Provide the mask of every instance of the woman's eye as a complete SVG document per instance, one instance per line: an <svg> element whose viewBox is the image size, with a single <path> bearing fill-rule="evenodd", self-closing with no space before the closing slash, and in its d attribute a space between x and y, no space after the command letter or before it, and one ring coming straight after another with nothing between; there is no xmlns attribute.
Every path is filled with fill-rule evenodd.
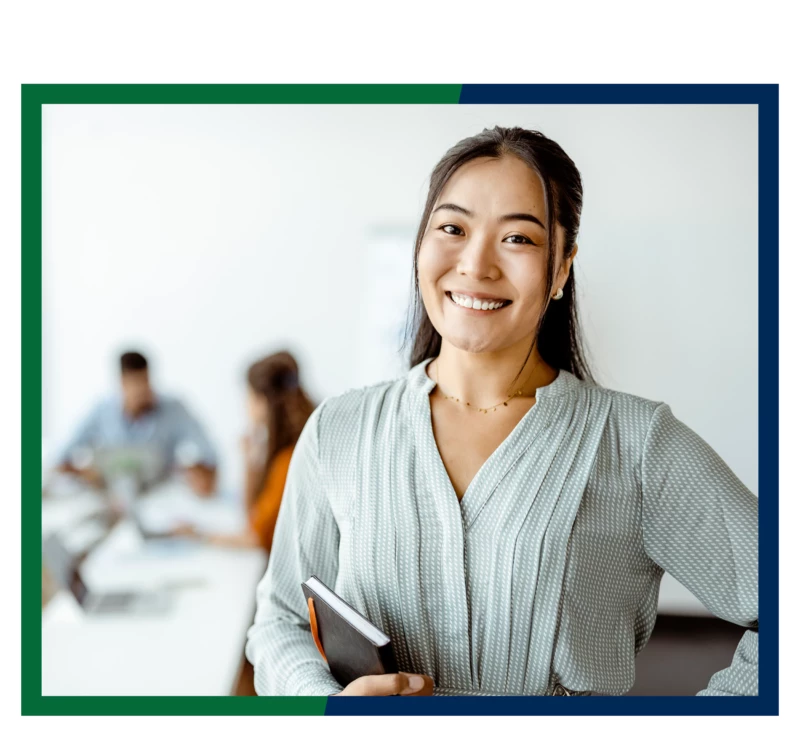
<svg viewBox="0 0 800 737"><path fill-rule="evenodd" d="M510 238L516 238L522 240L513 241L513 243L522 244L526 244L535 245L530 239L525 236L521 235L511 235L506 240Z"/></svg>
<svg viewBox="0 0 800 737"><path fill-rule="evenodd" d="M456 235L463 234L463 231L459 227L452 224L444 224L446 225L440 226L439 230L441 230L448 234L452 235ZM447 229L453 229L459 232L452 232Z"/></svg>

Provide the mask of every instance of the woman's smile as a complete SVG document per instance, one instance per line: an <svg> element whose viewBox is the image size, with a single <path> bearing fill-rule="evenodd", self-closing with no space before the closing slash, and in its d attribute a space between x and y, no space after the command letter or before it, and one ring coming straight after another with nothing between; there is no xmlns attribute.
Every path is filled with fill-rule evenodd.
<svg viewBox="0 0 800 737"><path fill-rule="evenodd" d="M467 292L462 292L446 291L445 294L451 304L455 307L465 312L474 316L494 313L503 309L512 303L510 299L494 298L488 295L478 294Z"/></svg>

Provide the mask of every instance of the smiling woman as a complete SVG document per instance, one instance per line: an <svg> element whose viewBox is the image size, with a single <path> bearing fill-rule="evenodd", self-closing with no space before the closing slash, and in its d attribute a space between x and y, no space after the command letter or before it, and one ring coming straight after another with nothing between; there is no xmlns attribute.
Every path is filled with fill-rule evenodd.
<svg viewBox="0 0 800 737"><path fill-rule="evenodd" d="M750 695L758 693L757 500L708 444L674 416L666 404L598 386L592 379L581 345L572 272L583 196L579 170L558 144L535 131L497 127L456 144L435 168L415 244L415 285L411 367L405 377L326 399L308 420L293 455L268 571L259 587L256 621L249 633L247 649L260 694L327 695L342 689L316 651L299 582L316 575L391 637L401 677L359 677L341 690L342 695L508 694L513 695L625 694L633 686L636 658L654 628L661 577L668 570L718 616L746 627L730 667L715 674L700 695Z"/></svg>
<svg viewBox="0 0 800 737"><path fill-rule="evenodd" d="M526 363L536 346L550 366L567 369L583 380L592 378L582 351L571 264L578 252L576 241L582 205L582 187L578 169L559 145L537 132L511 129L504 135L498 129L466 140L451 149L434 170L415 248L415 281L427 308L421 312L418 298L415 304L416 336L412 353L411 365L439 354L444 326L436 321L447 318L443 308L437 311L432 293L438 289L452 306L451 292L473 299L471 305L460 299L455 303L474 308L476 299L483 311L483 301L502 299L506 307L517 303L504 328L495 324L476 335L469 324L465 328L471 342L491 334L490 343L496 346L527 339ZM491 292L476 290L475 284L488 282L494 286ZM510 294L500 294L499 289L508 289ZM444 284L430 283L440 278ZM471 280L471 289L463 283Z"/></svg>

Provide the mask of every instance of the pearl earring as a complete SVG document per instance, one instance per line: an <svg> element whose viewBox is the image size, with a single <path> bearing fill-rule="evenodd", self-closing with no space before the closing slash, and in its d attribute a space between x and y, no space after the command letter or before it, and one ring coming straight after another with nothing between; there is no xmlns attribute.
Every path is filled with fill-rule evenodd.
<svg viewBox="0 0 800 737"><path fill-rule="evenodd" d="M558 287L556 294L551 298L555 300L560 300L563 296L563 292L562 288Z"/></svg>

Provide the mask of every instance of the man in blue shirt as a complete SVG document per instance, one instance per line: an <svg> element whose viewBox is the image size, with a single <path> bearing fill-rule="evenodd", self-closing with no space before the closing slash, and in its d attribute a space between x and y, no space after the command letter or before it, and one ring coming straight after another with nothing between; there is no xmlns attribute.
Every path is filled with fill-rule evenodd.
<svg viewBox="0 0 800 737"><path fill-rule="evenodd" d="M122 394L101 400L84 420L59 457L59 470L77 474L92 482L99 482L98 469L91 464L92 453L102 449L142 446L156 449L170 467L177 465L184 467L188 482L198 494L209 495L214 491L216 480L217 456L201 425L177 399L156 395L150 384L147 360L141 353L127 352L120 357ZM90 459L88 463L81 461L81 455Z"/></svg>

